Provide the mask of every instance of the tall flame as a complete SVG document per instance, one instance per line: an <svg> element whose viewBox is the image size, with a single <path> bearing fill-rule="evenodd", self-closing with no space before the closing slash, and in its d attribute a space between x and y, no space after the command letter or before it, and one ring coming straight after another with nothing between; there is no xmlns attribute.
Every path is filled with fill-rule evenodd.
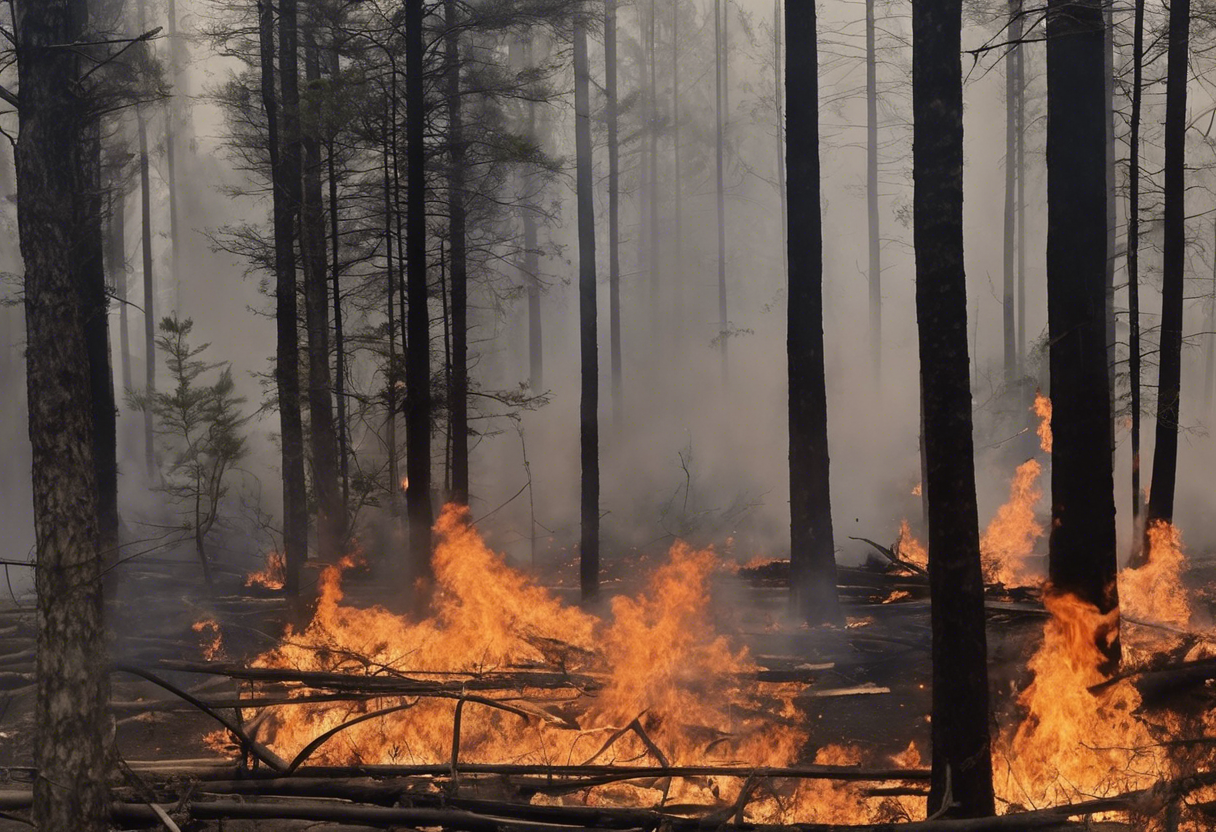
<svg viewBox="0 0 1216 832"><path fill-rule="evenodd" d="M1032 411L1040 418L1040 423L1037 429L1037 433L1040 439L1040 447L1044 452L1051 453L1053 444L1051 424L1052 412L1052 403L1050 398L1037 389Z"/></svg>
<svg viewBox="0 0 1216 832"><path fill-rule="evenodd" d="M1179 529L1165 521L1154 521L1148 528L1149 558L1143 566L1135 569L1125 569L1119 575L1119 588L1120 604L1125 614L1137 619L1184 628L1188 626L1192 614L1191 605L1181 578L1186 566Z"/></svg>
<svg viewBox="0 0 1216 832"><path fill-rule="evenodd" d="M1043 528L1035 518L1034 509L1042 495L1037 485L1042 469L1037 460L1031 459L1019 465L1011 482L1008 501L999 508L982 535L980 545L985 582L1003 584L1007 587L1030 585L1037 582L1033 575L1028 574L1025 558L1032 553L1035 542L1042 536Z"/></svg>

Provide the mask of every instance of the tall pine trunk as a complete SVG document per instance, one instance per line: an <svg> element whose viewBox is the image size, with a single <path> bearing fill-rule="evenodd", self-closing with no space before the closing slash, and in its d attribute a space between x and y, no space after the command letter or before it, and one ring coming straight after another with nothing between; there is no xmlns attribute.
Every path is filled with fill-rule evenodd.
<svg viewBox="0 0 1216 832"><path fill-rule="evenodd" d="M1016 44L1021 36L1021 0L1010 0L1009 7L1010 18L1009 39L1012 43L1005 55L1006 93L1006 117L1003 273L1002 317L1003 321L1004 382L1007 389L1012 388L1018 372L1018 355L1015 308L1016 201L1017 181L1020 172L1017 167L1018 99L1018 80L1017 65L1019 48Z"/></svg>
<svg viewBox="0 0 1216 832"><path fill-rule="evenodd" d="M614 428L620 429L623 413L621 323L620 315L619 202L618 90L617 67L617 0L605 0L604 47L605 51L607 143L609 169L608 176L609 313L609 325L613 415Z"/></svg>
<svg viewBox="0 0 1216 832"><path fill-rule="evenodd" d="M430 334L428 305L424 159L425 105L423 70L423 0L405 0L406 43L406 154L407 168L406 259L408 300L406 374L407 488L406 493L410 547L410 572L412 577L429 577L431 573L431 443L432 407L430 385Z"/></svg>
<svg viewBox="0 0 1216 832"><path fill-rule="evenodd" d="M321 141L314 123L303 135L304 162L300 238L304 276L305 317L307 336L308 383L307 398L309 407L313 484L317 502L317 547L319 556L326 561L336 559L345 533L345 510L339 486L337 439L334 421L330 361L329 322L329 279L326 246L326 233L323 203ZM305 30L305 80L311 85L320 83L320 56L316 42L315 20L310 20Z"/></svg>
<svg viewBox="0 0 1216 832"><path fill-rule="evenodd" d="M342 527L347 527L346 511L350 503L349 486L348 440L349 434L345 391L346 353L340 280L341 276L338 177L336 161L336 134L330 133L327 149L327 169L330 234L332 258L330 280L334 322L335 359L334 376L334 389L336 404L338 455L338 461L342 492ZM332 81L337 84L341 70L338 43L335 37L331 46L331 65L329 70Z"/></svg>
<svg viewBox="0 0 1216 832"><path fill-rule="evenodd" d="M522 209L524 260L524 269L527 282L529 363L529 388L537 393L543 391L543 324L541 314L541 283L540 279L536 209L534 205L525 205ZM532 144L538 143L536 101L528 101L527 136ZM525 43L525 63L530 69L533 65L533 42L530 37Z"/></svg>
<svg viewBox="0 0 1216 832"><path fill-rule="evenodd" d="M784 269L788 270L788 242L789 238L785 146L784 72L784 63L782 51L782 33L783 13L781 0L774 0L774 92L776 124L776 173L780 213L781 237L781 253Z"/></svg>
<svg viewBox="0 0 1216 832"><path fill-rule="evenodd" d="M1116 543L1105 300L1107 254L1106 211L1104 24L1101 0L1049 0L1047 22L1048 121L1047 126L1048 206L1047 262L1050 382L1052 405L1052 523L1049 546L1049 574L1054 591L1072 594L1107 613L1118 606ZM1117 632L1098 636L1110 669L1118 663L1121 653Z"/></svg>
<svg viewBox="0 0 1216 832"><path fill-rule="evenodd" d="M600 485L599 466L597 313L594 215L590 113L590 79L587 50L586 21L576 17L574 29L574 50L577 215L579 256L579 300L581 379L580 417L581 495L580 582L583 598L590 598L599 592L599 505Z"/></svg>
<svg viewBox="0 0 1216 832"><path fill-rule="evenodd" d="M927 477L932 643L932 773L928 812L946 817L980 817L994 814L984 604L976 498L967 330L967 308L963 237L963 106L961 60L961 0L913 4L913 115L914 241L916 268L916 300Z"/></svg>
<svg viewBox="0 0 1216 832"><path fill-rule="evenodd" d="M801 48L788 51L785 69L786 88L791 91L787 114L787 137L789 220L787 336L791 537L791 599L798 616L811 623L840 620L831 512L822 293L823 273L820 186L817 39L814 3L789 2L785 11L787 37Z"/></svg>
<svg viewBox="0 0 1216 832"><path fill-rule="evenodd" d="M166 103L165 114L165 143L166 181L168 193L171 252L171 265L174 284L174 298L173 309L175 313L180 312L181 300L180 246L178 215L176 164L176 130L180 111L177 86L179 82L180 61L175 0L167 0L167 24L169 77L173 87L173 93Z"/></svg>
<svg viewBox="0 0 1216 832"><path fill-rule="evenodd" d="M867 142L866 146L869 310L871 353L874 378L877 384L881 379L882 332L881 323L881 258L878 195L879 182L878 155L876 28L875 13L875 0L865 0Z"/></svg>
<svg viewBox="0 0 1216 832"><path fill-rule="evenodd" d="M136 111L139 153L141 229L145 373L145 393L151 397L155 392L156 386L155 366L156 362L155 329L155 310L156 306L153 264L151 220L150 171L146 122L141 109L137 104ZM156 474L156 460L153 418L150 409L144 408L144 445L146 474L151 481ZM141 21L140 30L144 29Z"/></svg>
<svg viewBox="0 0 1216 832"><path fill-rule="evenodd" d="M725 122L724 103L725 87L723 74L725 59L722 28L722 0L713 0L715 25L715 135L717 235L719 346L721 357L723 382L728 378L728 349L729 331L727 301L726 227L724 176L724 140Z"/></svg>
<svg viewBox="0 0 1216 832"><path fill-rule="evenodd" d="M1146 518L1146 529L1155 522L1172 523L1174 510L1180 404L1181 358L1186 247L1185 230L1185 162L1186 104L1189 50L1190 0L1170 0L1166 94L1162 284L1162 305L1156 426L1151 486Z"/></svg>
<svg viewBox="0 0 1216 832"><path fill-rule="evenodd" d="M1026 134L1025 106L1026 100L1025 77L1025 50L1022 44L1018 43L1013 46L1015 58L1014 67L1016 75L1015 91L1016 95L1016 181L1017 185L1016 206L1016 263L1017 309L1016 314L1018 375L1025 375L1026 347L1026 263L1025 194L1026 172L1025 154ZM1015 32L1018 40L1023 36L1024 22L1019 15L1011 35Z"/></svg>
<svg viewBox="0 0 1216 832"><path fill-rule="evenodd" d="M55 47L84 40L87 11L81 0L19 0L14 7L15 36L22 47L17 60L20 90L19 135L15 153L19 234L23 262L29 432L32 448L32 487L36 543L37 637L34 763L39 773L34 780L33 820L39 829L102 832L108 828L107 740L109 684L104 633L98 522L98 489L94 463L91 379L84 306L74 254L82 243L79 219L85 183L79 180L78 154L83 153L89 118L77 93L82 67L77 51Z"/></svg>
<svg viewBox="0 0 1216 832"><path fill-rule="evenodd" d="M656 40L657 28L657 0L651 0L648 24L648 60L649 76L648 99L649 113L648 152L651 175L648 182L649 224L650 300L653 342L657 344L662 327L661 320L660 293L661 278L660 259L660 202L659 198L660 166L658 160L659 114L658 108L657 67L658 53Z"/></svg>
<svg viewBox="0 0 1216 832"><path fill-rule="evenodd" d="M451 366L450 399L451 429L450 433L452 493L450 499L458 504L467 505L469 498L468 356L466 218L465 195L465 153L462 101L460 84L461 62L456 0L445 0L446 30L445 36L450 157L449 186L449 239L451 294Z"/></svg>
<svg viewBox="0 0 1216 832"><path fill-rule="evenodd" d="M394 130L394 123L386 103L384 114L384 127L382 147L382 183L383 187L386 284L387 341L388 353L385 374L385 443L388 460L388 505L390 517L395 524L399 514L398 492L401 486L396 430L398 410L397 387L399 371L396 348L397 324L395 305L398 283L394 270L394 210L390 166L390 132ZM398 260L398 269L404 269L403 265Z"/></svg>
<svg viewBox="0 0 1216 832"><path fill-rule="evenodd" d="M1131 97L1128 174L1128 225L1126 246L1128 293L1129 341L1130 435L1131 459L1132 563L1140 562L1142 554L1140 521L1143 505L1143 495L1141 487L1141 358L1139 296L1139 206L1140 160L1139 142L1142 101L1144 14L1144 0L1134 0L1133 45L1133 75Z"/></svg>
<svg viewBox="0 0 1216 832"><path fill-rule="evenodd" d="M115 297L119 306L119 349L122 387L124 391L132 389L128 304L128 276L126 260L125 219L125 189L122 183L116 181L111 191L109 252L111 279L114 285Z"/></svg>

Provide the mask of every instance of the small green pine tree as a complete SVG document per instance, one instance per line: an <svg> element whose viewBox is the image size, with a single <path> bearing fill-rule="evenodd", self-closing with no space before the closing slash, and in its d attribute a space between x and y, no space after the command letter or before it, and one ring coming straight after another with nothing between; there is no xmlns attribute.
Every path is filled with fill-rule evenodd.
<svg viewBox="0 0 1216 832"><path fill-rule="evenodd" d="M206 538L219 518L220 504L227 491L226 477L247 451L241 429L248 417L241 414L239 407L246 400L236 396L230 368L226 363L208 363L200 358L210 344L191 347L189 338L193 325L192 319L180 320L175 316L162 319L156 341L174 383L168 392L133 393L130 397L135 407L151 412L168 461L158 487L180 510L184 527L192 532L206 583L212 586L211 563L205 547ZM219 370L215 383L207 384L199 377Z"/></svg>

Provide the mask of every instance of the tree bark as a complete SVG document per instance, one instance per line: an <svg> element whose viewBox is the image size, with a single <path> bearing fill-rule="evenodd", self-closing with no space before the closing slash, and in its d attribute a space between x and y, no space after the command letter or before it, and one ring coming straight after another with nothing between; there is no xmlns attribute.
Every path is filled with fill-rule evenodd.
<svg viewBox="0 0 1216 832"><path fill-rule="evenodd" d="M1018 359L1015 307L1016 191L1019 172L1016 164L1017 156L1018 115L1017 110L1019 80L1017 70L1018 53L1022 27L1021 0L1009 0L1010 23L1008 31L1011 44L1005 56L1006 90L1006 133L1004 219L1003 288L1002 306L1003 311L1004 381L1007 390L1012 388L1018 373Z"/></svg>
<svg viewBox="0 0 1216 832"><path fill-rule="evenodd" d="M1132 84L1129 147L1128 198L1128 224L1126 250L1127 263L1129 330L1129 375L1131 423L1130 430L1131 464L1132 564L1139 562L1142 555L1140 521L1143 505L1143 495L1141 487L1141 358L1139 296L1139 206L1140 160L1139 142L1142 100L1144 13L1144 0L1134 0L1133 45L1133 79Z"/></svg>
<svg viewBox="0 0 1216 832"><path fill-rule="evenodd" d="M1106 212L1104 25L1101 0L1049 0L1047 23L1048 124L1047 128L1048 214L1047 272L1053 445L1052 458L1052 524L1049 547L1049 576L1055 591L1073 594L1107 612L1117 607L1115 524L1105 313L1105 290L1107 257ZM1121 655L1117 631L1108 639L1101 636L1099 645L1113 669Z"/></svg>
<svg viewBox="0 0 1216 832"><path fill-rule="evenodd" d="M143 306L145 353L145 392L150 397L155 394L156 386L155 369L156 357L155 334L155 290L153 266L151 219L150 173L146 123L141 109L137 104L136 111L139 152L141 207L141 239L143 290ZM150 481L156 477L156 458L153 419L150 408L144 411L144 444L146 473ZM140 6L140 29L143 30L143 2Z"/></svg>
<svg viewBox="0 0 1216 832"><path fill-rule="evenodd" d="M308 342L308 397L313 484L317 501L317 549L322 561L336 560L345 532L345 510L339 487L339 470L330 367L329 316L329 280L326 252L326 234L322 193L322 164L320 138L315 127L303 133L304 160L300 236L304 275L305 317ZM305 77L308 84L319 83L321 75L319 50L316 43L315 20L310 20L305 30Z"/></svg>
<svg viewBox="0 0 1216 832"><path fill-rule="evenodd" d="M529 388L537 392L543 391L543 326L541 314L541 286L539 272L538 240L535 207L531 205L524 205L522 212L524 256L524 267L527 283L529 359ZM527 133L530 143L538 143L536 126L536 102L528 101ZM529 38L525 43L525 62L530 69L533 64L533 42Z"/></svg>
<svg viewBox="0 0 1216 832"><path fill-rule="evenodd" d="M839 620L830 494L822 293L823 270L820 192L817 37L814 3L787 3L785 13L787 37L801 47L788 52L785 68L786 87L793 92L788 102L786 151L788 158L789 250L787 339L791 537L791 599L797 614L809 623Z"/></svg>
<svg viewBox="0 0 1216 832"><path fill-rule="evenodd" d="M79 219L84 190L77 163L90 119L77 96L81 67L77 51L54 47L83 40L88 10L83 0L19 0L13 7L20 89L19 134L15 155L27 339L27 386L37 564L38 626L34 755L39 774L34 783L33 819L39 829L102 832L108 828L107 741L109 687L105 656L91 384L85 316L73 253L82 243Z"/></svg>
<svg viewBox="0 0 1216 832"><path fill-rule="evenodd" d="M406 81L407 213L406 220L408 317L406 323L408 338L406 361L407 499L410 548L410 576L416 578L429 578L431 574L431 442L430 339L427 282L426 220L425 211L424 131L426 118L423 71L423 0L405 0L406 43Z"/></svg>
<svg viewBox="0 0 1216 832"><path fill-rule="evenodd" d="M1016 181L1017 185L1016 206L1016 257L1017 309L1016 314L1018 375L1025 375L1027 350L1026 343L1026 266L1025 193L1026 171L1025 153L1026 135L1025 102L1025 48L1019 43L1014 47L1016 80ZM1018 37L1023 36L1024 22L1019 18L1017 26Z"/></svg>
<svg viewBox="0 0 1216 832"><path fill-rule="evenodd" d="M1146 518L1146 531L1155 522L1172 523L1174 509L1180 403L1181 359L1185 266L1185 161L1186 103L1189 51L1190 0L1170 0L1165 132L1163 251L1162 268L1162 308L1156 425L1151 486ZM1145 547L1146 557L1153 556Z"/></svg>
<svg viewBox="0 0 1216 832"><path fill-rule="evenodd" d="M724 102L725 88L723 75L725 58L722 31L722 0L714 0L715 38L715 114L716 139L715 144L716 174L717 247L719 331L718 335L722 366L722 373L724 384L728 376L728 349L729 331L727 303L726 230L724 182L724 141L725 123Z"/></svg>
<svg viewBox="0 0 1216 832"><path fill-rule="evenodd" d="M122 388L125 392L132 387L128 308L128 282L129 278L126 261L125 220L125 190L121 184L116 182L111 192L109 254L111 279L114 284L115 297L119 306L119 348Z"/></svg>
<svg viewBox="0 0 1216 832"><path fill-rule="evenodd" d="M274 14L271 2L264 0L258 3L262 98L267 122L267 141L270 152L272 174L277 326L275 375L280 416L285 568L285 592L291 596L298 595L301 569L306 558L307 522L303 462L303 443L299 396L297 311L295 261L295 220L299 209L300 179L297 106L298 102L295 17L295 0L284 0L280 4L280 44L283 50L279 66L283 89L283 142L279 134L279 103L276 95Z"/></svg>
<svg viewBox="0 0 1216 832"><path fill-rule="evenodd" d="M393 265L394 249L394 215L389 157L390 151L390 133L395 129L394 120L390 117L389 106L385 105L382 163L382 173L385 226L386 305L388 358L385 373L385 442L388 459L389 486L388 491L389 514L395 523L399 513L398 490L402 489L397 448L396 427L398 410L396 385L399 379L399 372L396 349L397 324L394 304L397 288ZM403 265L398 260L398 269L404 269Z"/></svg>
<svg viewBox="0 0 1216 832"><path fill-rule="evenodd" d="M1115 284L1117 233L1115 119L1114 86L1115 82L1113 2L1103 2L1104 61L1103 73L1104 85L1105 169L1106 199L1106 244L1104 316L1107 357L1107 370L1109 397L1111 401L1109 427L1113 455L1115 446L1116 378L1117 353L1115 317Z"/></svg>
<svg viewBox="0 0 1216 832"><path fill-rule="evenodd" d="M180 312L181 298L180 243L178 220L176 167L176 130L179 113L177 94L180 67L176 7L176 0L167 0L167 28L169 60L169 78L174 88L173 96L166 102L165 115L165 152L169 209L171 252L171 265L174 283L174 313Z"/></svg>
<svg viewBox="0 0 1216 832"><path fill-rule="evenodd" d="M865 0L867 145L866 150L867 188L868 263L869 293L870 345L874 379L876 384L881 384L882 331L881 324L881 259L878 196L879 179L878 160L877 85L875 0Z"/></svg>
<svg viewBox="0 0 1216 832"><path fill-rule="evenodd" d="M331 274L331 294L333 307L335 352L334 390L336 402L338 453L338 461L342 492L342 527L346 528L348 519L346 515L350 501L349 489L348 430L345 387L346 357L340 277L341 279L338 179L336 161L336 137L331 134L327 150L329 218L332 257ZM340 57L336 36L331 46L330 77L336 84L340 74Z"/></svg>
<svg viewBox="0 0 1216 832"><path fill-rule="evenodd" d="M465 196L465 153L460 75L461 62L456 0L445 0L446 30L445 37L450 156L449 187L449 233L451 300L451 377L450 396L452 501L462 505L468 505L469 489L468 362L466 217Z"/></svg>
<svg viewBox="0 0 1216 832"><path fill-rule="evenodd" d="M658 53L656 39L657 23L657 9L656 0L651 0L648 24L648 62L649 74L648 107L649 120L648 141L648 153L651 175L648 182L649 222L650 304L652 327L652 342L657 344L662 330L660 296L661 275L660 260L659 187L660 177L658 159L659 116L658 107L657 68Z"/></svg>
<svg viewBox="0 0 1216 832"><path fill-rule="evenodd" d="M961 60L961 0L913 4L914 226L917 310L927 476L923 486L928 495L932 649L932 777L927 811L947 817L980 817L994 814L984 605L975 484L963 239L963 108Z"/></svg>
<svg viewBox="0 0 1216 832"><path fill-rule="evenodd" d="M623 409L620 301L619 218L619 177L617 39L617 0L605 0L605 19L604 30L607 145L609 165L608 180L608 234L609 256L610 356L611 366L613 417L614 427L619 430L622 425Z"/></svg>
<svg viewBox="0 0 1216 832"><path fill-rule="evenodd" d="M581 492L580 582L583 599L595 596L599 589L599 498L600 494L598 404L598 360L595 240L590 113L590 83L585 20L576 17L574 28L574 50L577 214L579 251L579 293L581 384L580 418Z"/></svg>

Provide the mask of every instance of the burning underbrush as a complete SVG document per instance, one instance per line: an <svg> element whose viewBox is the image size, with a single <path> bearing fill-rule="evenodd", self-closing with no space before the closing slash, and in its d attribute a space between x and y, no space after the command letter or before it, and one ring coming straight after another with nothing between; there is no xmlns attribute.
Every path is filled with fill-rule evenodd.
<svg viewBox="0 0 1216 832"><path fill-rule="evenodd" d="M503 561L469 524L466 511L448 507L437 521L432 615L416 621L379 607L360 608L343 603L342 576L353 560L323 570L316 613L306 628L288 630L280 645L253 660L253 667L366 676L415 684L416 694L312 702L302 688L276 688L299 701L265 708L246 720L258 739L287 761L309 747L308 764L459 764L786 767L811 756L816 764L854 766L863 762L860 751L831 745L807 755L806 717L796 700L801 683L761 681L750 653L715 630L709 582L719 563L713 552L676 543L639 595L614 597L607 621L565 604ZM651 781L649 785L612 783L578 791L578 796L533 798L611 804L720 806L758 820L860 821L924 816L920 797L868 795L861 786L824 781L768 780L755 783L741 776L692 776ZM893 762L907 767L920 764L914 747ZM212 746L229 747L226 733L211 736ZM317 747L313 740L348 724ZM361 717L392 708L397 710L360 721Z"/></svg>

